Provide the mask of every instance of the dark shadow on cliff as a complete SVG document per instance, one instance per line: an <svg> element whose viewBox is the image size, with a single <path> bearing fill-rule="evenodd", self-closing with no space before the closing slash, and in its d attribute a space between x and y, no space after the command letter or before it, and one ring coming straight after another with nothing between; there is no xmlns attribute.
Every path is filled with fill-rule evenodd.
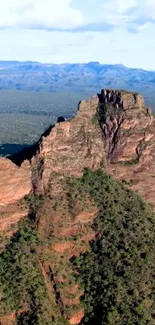
<svg viewBox="0 0 155 325"><path fill-rule="evenodd" d="M0 147L0 157L5 157L16 154L16 153L21 151L26 148L28 148L32 145L19 144L7 143L3 143L5 144L1 144Z"/></svg>
<svg viewBox="0 0 155 325"><path fill-rule="evenodd" d="M21 150L7 157L9 159L18 166L20 167L24 160L27 160L31 161L32 157L36 154L36 152L40 150L40 146L42 141L43 136L44 137L46 138L50 133L52 129L55 125L51 125L41 136L37 143L34 144L29 146L26 146ZM57 122L58 123L64 122L66 120L63 116L59 116L61 117L58 117Z"/></svg>
<svg viewBox="0 0 155 325"><path fill-rule="evenodd" d="M50 133L54 125L52 125L43 133L37 143L34 144L27 147L26 145L22 150L21 150L7 157L7 159L11 160L14 163L18 166L20 167L24 160L28 160L30 161L34 155L35 155L38 150L40 150L40 145L43 137L47 137Z"/></svg>

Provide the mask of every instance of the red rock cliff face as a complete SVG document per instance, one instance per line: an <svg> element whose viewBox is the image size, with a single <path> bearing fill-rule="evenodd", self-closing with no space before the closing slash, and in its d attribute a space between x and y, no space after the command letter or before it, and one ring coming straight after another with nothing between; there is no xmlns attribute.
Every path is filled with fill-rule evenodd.
<svg viewBox="0 0 155 325"><path fill-rule="evenodd" d="M21 167L19 167L12 163L9 159L1 158L0 161L0 205L7 205L13 203L21 198L25 195L30 192L31 188L31 171L29 162L25 160Z"/></svg>
<svg viewBox="0 0 155 325"><path fill-rule="evenodd" d="M0 208L13 204L32 191L44 192L48 187L48 185L54 172L64 175L74 175L78 177L82 174L83 168L88 167L92 169L96 169L102 167L117 178L127 180L132 188L142 195L147 201L155 205L154 199L155 189L155 143L155 120L151 114L151 110L146 108L143 98L139 94L135 94L122 91L118 91L102 90L100 94L93 97L88 101L81 101L76 116L69 121L60 122L50 129L48 133L41 137L35 149L35 154L24 153L23 158L15 159L0 159Z"/></svg>
<svg viewBox="0 0 155 325"><path fill-rule="evenodd" d="M122 92L110 92L107 110L105 117L102 117L100 125L103 131L103 136L106 149L108 163L106 167L107 172L119 179L127 180L130 187L131 188L136 191L147 201L152 204L155 209L155 200L154 202L155 188L154 174L155 168L155 120L152 115L150 109L145 107L145 103L141 95ZM105 105L107 94L103 91L100 97L100 115L105 109Z"/></svg>
<svg viewBox="0 0 155 325"><path fill-rule="evenodd" d="M155 122L150 109L146 108L143 99L140 95L121 91L102 90L100 94L93 97L88 101L82 101L79 105L76 116L69 121L60 122L48 129L35 146L7 159L0 159L0 234L6 232L10 237L12 233L12 226L16 226L21 218L26 217L28 213L28 209L24 205L21 209L20 200L29 193L48 193L44 204L37 213L39 233L43 242L52 231L53 238L48 252L46 247L42 247L42 255L51 254L56 258L52 261L59 261L59 272L55 262L40 261L40 266L49 295L53 295L50 277L52 271L54 281L58 283L62 281L61 265L65 265L68 275L72 272L69 260L73 255L77 255L89 249L89 241L93 239L95 235L90 226L98 211L89 203L90 212L86 210L76 202L77 206L74 207L74 218L69 210L68 202L60 182L61 177L73 175L77 177L81 176L85 167L92 169L104 168L110 174L117 178L128 182L128 186L136 191L155 208ZM60 294L63 306L75 305L80 306L77 313L65 314L70 324L79 324L84 314L80 304L80 297L82 293L77 285L71 287L67 282ZM5 317L0 319L1 324L14 324L13 313L7 321ZM73 235L81 236L79 241L69 239ZM70 293L75 294L75 299L69 300ZM55 206L55 202L58 202L57 209L51 207Z"/></svg>
<svg viewBox="0 0 155 325"><path fill-rule="evenodd" d="M100 95L96 95L89 101L83 101L79 104L79 108L76 116L71 120L56 124L48 136L41 139L39 152L32 159L32 165L36 166L41 159L43 164L42 173L39 184L41 189L45 190L48 185L52 172L57 172L63 175L71 175L80 176L84 168L87 167L94 169L101 167L105 168L107 172L115 176L116 178L126 180L130 183L130 187L142 195L144 199L151 203L155 206L154 198L155 190L155 180L154 176L155 164L155 130L155 120L151 114L151 110L145 107L144 101L141 95L122 91L117 91L103 90Z"/></svg>
<svg viewBox="0 0 155 325"><path fill-rule="evenodd" d="M56 124L52 129L48 137L43 137L41 141L39 154L33 158L33 164L36 165L36 159L40 158L43 162L43 171L41 179L42 184L42 188L46 188L48 184L50 178L51 172L57 172L63 175L71 175L80 176L84 168L88 167L92 169L98 169L104 161L105 156L104 143L102 140L102 134L101 130L98 126L93 123L93 119L96 113L96 110L99 104L99 100L98 96L94 96L91 100L87 102L83 101L79 104L79 108L77 113L75 117L71 120Z"/></svg>

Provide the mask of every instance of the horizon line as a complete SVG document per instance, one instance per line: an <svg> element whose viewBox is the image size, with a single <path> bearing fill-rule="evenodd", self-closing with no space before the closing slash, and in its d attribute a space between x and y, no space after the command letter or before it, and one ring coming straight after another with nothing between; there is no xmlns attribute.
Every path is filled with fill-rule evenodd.
<svg viewBox="0 0 155 325"><path fill-rule="evenodd" d="M0 59L0 63L28 63L32 64L49 65L58 65L56 66L63 65L83 65L92 64L96 64L104 66L110 65L108 66L121 66L125 68L132 69L141 70L150 72L154 72L155 70L146 69L138 67L130 67L125 65L121 63L102 63L98 61L79 62L62 62L60 63L48 62L28 60L6 60Z"/></svg>

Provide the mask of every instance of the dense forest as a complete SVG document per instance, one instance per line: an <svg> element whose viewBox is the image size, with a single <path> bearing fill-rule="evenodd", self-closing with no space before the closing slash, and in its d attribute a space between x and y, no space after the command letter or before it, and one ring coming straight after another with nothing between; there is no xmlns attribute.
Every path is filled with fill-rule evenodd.
<svg viewBox="0 0 155 325"><path fill-rule="evenodd" d="M81 324L87 324L110 325L114 324L123 325L134 325L154 324L155 314L155 307L154 303L155 291L155 284L154 280L155 272L155 256L154 252L155 238L155 216L151 211L150 207L143 202L138 195L125 188L122 184L115 181L110 177L99 171L95 173L87 171L81 180L76 182L81 195L89 192L98 206L99 211L93 226L97 235L96 240L91 243L91 251L73 260L75 268L79 273L78 278L85 290L85 294L83 298L84 305L86 309L86 316Z"/></svg>
<svg viewBox="0 0 155 325"><path fill-rule="evenodd" d="M0 314L10 313L16 310L16 324L21 325L33 324L38 325L62 325L68 323L65 317L65 308L62 312L62 303L60 299L61 287L65 285L68 276L72 276L70 281L78 283L83 293L81 297L81 305L85 312L85 316L82 320L81 325L115 325L151 325L155 324L155 249L155 216L150 207L136 194L127 188L125 183L116 181L101 170L94 172L86 169L82 177L78 179L71 177L60 180L64 189L68 207L73 219L78 201L85 209L89 208L88 202L92 202L98 211L91 227L95 234L95 238L91 240L89 250L78 256L74 256L64 265L55 254L48 255L48 261L54 264L55 258L63 274L67 269L67 263L72 267L73 275L67 272L66 279L61 285L57 285L56 300L50 297L42 275L39 262L45 257L42 253L44 247L48 248L54 240L53 236L46 228L46 241L40 234L38 226L40 214L45 221L49 220L51 228L52 222L50 215L52 209L53 215L57 214L57 207L62 213L63 205L63 200L61 196L56 203L52 206L52 197L44 196L30 195L23 200L30 208L29 219L20 222L19 230L7 244L6 249L1 252L0 259L0 294L2 298L0 305ZM80 241L79 237L74 238L78 234L73 234L72 239ZM44 206L42 213L38 212ZM53 283L51 277L51 288ZM48 210L44 209L48 205Z"/></svg>

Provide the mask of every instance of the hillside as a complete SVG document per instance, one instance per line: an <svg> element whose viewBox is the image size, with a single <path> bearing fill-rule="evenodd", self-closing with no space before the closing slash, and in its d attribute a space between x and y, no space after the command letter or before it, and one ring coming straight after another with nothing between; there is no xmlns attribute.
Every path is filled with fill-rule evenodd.
<svg viewBox="0 0 155 325"><path fill-rule="evenodd" d="M130 325L155 324L154 303L155 286L154 277L155 270L154 257L155 219L154 208L155 182L154 173L155 121L150 108L146 107L142 96L136 93L104 89L89 100L80 102L77 113L71 120L59 122L44 133L36 144L8 158L0 158L0 226L1 234L0 251L0 321L2 325L19 325L25 324L45 325L86 324L113 325Z"/></svg>
<svg viewBox="0 0 155 325"><path fill-rule="evenodd" d="M150 105L154 107L155 98L154 95L155 75L155 71L147 71L140 69L136 69L128 68L120 64L113 65L107 64L101 64L97 62L92 62L81 64L76 63L74 64L51 64L53 63L45 64L37 62L32 62L0 61L0 90L16 90L44 92L50 91L51 92L73 92L73 91L91 94L95 93L101 88L111 88L124 89L141 92Z"/></svg>

